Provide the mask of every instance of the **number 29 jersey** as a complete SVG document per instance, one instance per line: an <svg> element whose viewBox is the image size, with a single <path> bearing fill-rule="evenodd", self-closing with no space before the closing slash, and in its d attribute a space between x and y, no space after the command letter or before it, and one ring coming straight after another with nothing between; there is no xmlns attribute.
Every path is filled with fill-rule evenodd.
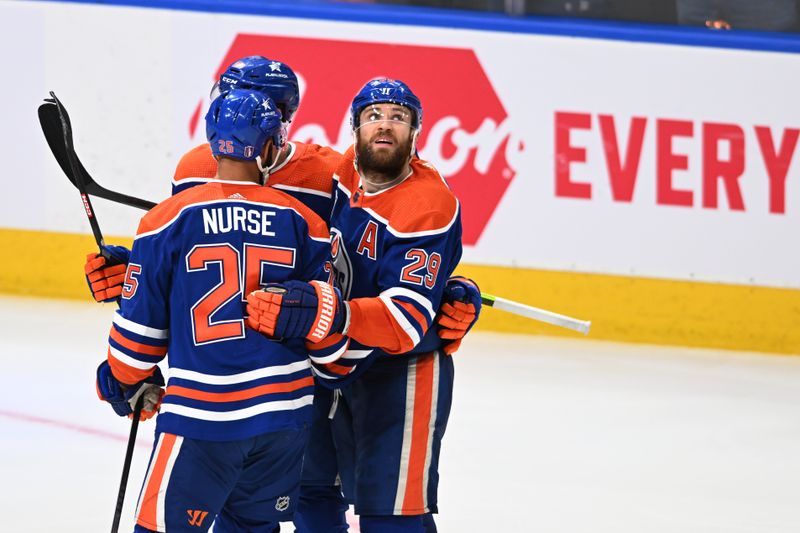
<svg viewBox="0 0 800 533"><path fill-rule="evenodd" d="M350 320L346 334L351 339L350 350L374 360L375 356L404 354L413 350L425 336L435 317L446 281L460 260L462 252L460 208L459 203L435 168L427 162L416 158L412 160L409 176L399 184L375 193L366 193L361 186L361 179L354 165L354 154L352 146L345 154L335 176L331 222L332 254L338 283L349 302ZM365 371L370 363L361 363L349 380ZM320 375L323 385L326 376Z"/></svg>
<svg viewBox="0 0 800 533"><path fill-rule="evenodd" d="M110 332L108 358L115 377L125 383L135 383L149 376L168 352L169 378L156 430L202 440L238 440L277 430L300 427L310 421L313 385L309 352L300 340L277 343L244 326L244 297L266 283L297 279L328 279L330 251L329 235L325 223L306 206L282 192L252 183L215 181L186 190L162 202L143 217L134 242L120 306Z"/></svg>

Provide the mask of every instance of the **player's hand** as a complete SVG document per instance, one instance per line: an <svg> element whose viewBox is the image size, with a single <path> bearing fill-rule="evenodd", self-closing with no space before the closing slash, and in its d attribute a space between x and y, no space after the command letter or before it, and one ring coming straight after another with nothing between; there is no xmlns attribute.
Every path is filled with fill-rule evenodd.
<svg viewBox="0 0 800 533"><path fill-rule="evenodd" d="M160 370L157 366L153 375L146 379L133 385L126 385L117 380L114 376L106 359L97 368L96 388L98 396L101 400L108 402L119 416L126 416L132 418L136 403L140 396L143 397L143 405L139 420L143 421L152 417L157 413L164 395L164 379Z"/></svg>
<svg viewBox="0 0 800 533"><path fill-rule="evenodd" d="M246 311L248 315L247 322L248 326L272 338L304 338L312 342L318 342L326 338L329 334L341 332L346 322L347 307L343 302L339 290L328 284L320 281L304 282L291 280L280 284L267 284L264 289L255 291L248 295Z"/></svg>
<svg viewBox="0 0 800 533"><path fill-rule="evenodd" d="M102 247L111 259L107 259L97 252L87 255L86 265L84 266L87 282L96 302L111 302L119 300L131 251L121 246L107 246Z"/></svg>
<svg viewBox="0 0 800 533"><path fill-rule="evenodd" d="M460 346L461 340L472 327L478 319L482 306L480 291L476 283L466 277L457 276L447 279L442 299L442 304L435 320L439 327L438 332L440 339L453 341L443 345L443 351L450 356L457 351Z"/></svg>

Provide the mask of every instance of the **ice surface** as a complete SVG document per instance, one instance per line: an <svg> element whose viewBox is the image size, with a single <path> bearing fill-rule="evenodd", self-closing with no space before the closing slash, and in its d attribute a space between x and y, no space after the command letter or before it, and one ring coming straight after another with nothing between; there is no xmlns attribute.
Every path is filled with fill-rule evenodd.
<svg viewBox="0 0 800 533"><path fill-rule="evenodd" d="M611 533L800 532L800 357L661 347L474 332L456 356L456 393L441 464L439 532L444 533L483 532ZM0 299L0 351L4 368L0 374L0 451L2 532L108 532L112 520L129 426L95 397L94 370L105 353L105 339L115 306L4 297ZM131 531L134 506L151 446L153 421L141 424L120 531Z"/></svg>

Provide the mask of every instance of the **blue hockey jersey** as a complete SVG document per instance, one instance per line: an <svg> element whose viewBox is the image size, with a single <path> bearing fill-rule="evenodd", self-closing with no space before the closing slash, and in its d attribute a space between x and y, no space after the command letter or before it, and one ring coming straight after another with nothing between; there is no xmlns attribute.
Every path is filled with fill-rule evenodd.
<svg viewBox="0 0 800 533"><path fill-rule="evenodd" d="M352 146L346 153L335 175L333 208L331 219L332 252L337 280L350 307L350 320L345 333L351 340L348 357L368 359L349 375L348 382L366 370L375 357L408 353L416 347L428 332L439 306L445 284L461 258L461 224L459 203L435 168L424 160L412 159L410 175L399 184L375 193L365 193L354 165L354 152ZM322 384L341 377L324 370L317 372Z"/></svg>
<svg viewBox="0 0 800 533"><path fill-rule="evenodd" d="M349 340L339 335L315 346L305 346L301 340L278 343L244 326L244 296L266 283L293 280L329 279L330 239L325 223L302 203L280 191L253 183L215 181L186 190L162 202L142 218L131 254L119 310L115 315L109 338L108 359L115 377L124 383L134 384L152 374L156 364L168 354L169 374L166 393L157 421L157 430L204 440L236 440L309 423L314 384L311 369L314 363L325 372L330 365L353 368L351 362L338 360L346 351Z"/></svg>

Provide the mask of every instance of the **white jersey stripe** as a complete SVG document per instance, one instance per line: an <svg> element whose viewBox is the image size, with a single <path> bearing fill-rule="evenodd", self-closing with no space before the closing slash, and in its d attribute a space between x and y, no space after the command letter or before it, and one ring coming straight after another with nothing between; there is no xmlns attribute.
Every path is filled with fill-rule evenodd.
<svg viewBox="0 0 800 533"><path fill-rule="evenodd" d="M140 492L135 512L135 516L138 520L141 511L141 507L143 498L150 481L152 475L152 471L157 457L158 457L163 441L164 433L160 433L155 446L155 451L154 451L142 486Z"/></svg>
<svg viewBox="0 0 800 533"><path fill-rule="evenodd" d="M417 364L416 359L408 365L404 427L398 475L398 481L393 514L398 515L402 514L404 500L408 477L412 439L416 382L416 372Z"/></svg>
<svg viewBox="0 0 800 533"><path fill-rule="evenodd" d="M400 296L409 298L420 304L428 313L432 320L436 315L430 300L422 295L412 290L401 287L393 287L386 290L381 293L382 297L384 295L390 297Z"/></svg>
<svg viewBox="0 0 800 533"><path fill-rule="evenodd" d="M166 505L165 502L167 490L169 486L169 482L173 468L181 448L183 440L183 436L177 436L168 459L159 489L156 508L158 531L167 531L165 520Z"/></svg>
<svg viewBox="0 0 800 533"><path fill-rule="evenodd" d="M171 367L169 373L170 378L177 378L184 379L210 385L226 385L237 384L273 376L286 375L309 369L311 365L310 360L304 359L304 360L281 366L273 366L231 375L218 375L206 374L194 371Z"/></svg>
<svg viewBox="0 0 800 533"><path fill-rule="evenodd" d="M119 310L114 313L113 323L127 330L139 335L161 340L168 338L169 329L157 329L134 322L122 316Z"/></svg>
<svg viewBox="0 0 800 533"><path fill-rule="evenodd" d="M247 408L229 411L210 411L168 403L162 404L160 414L170 413L191 418L216 422L222 422L245 419L269 412L295 410L312 404L313 399L313 395L307 395L297 399L267 402L258 404Z"/></svg>
<svg viewBox="0 0 800 533"><path fill-rule="evenodd" d="M156 366L156 362L144 362L133 358L109 345L108 348L110 354L116 359L127 366L141 370L149 370Z"/></svg>
<svg viewBox="0 0 800 533"><path fill-rule="evenodd" d="M430 512L428 498L429 476L433 454L433 450L434 436L437 419L437 415L439 388L441 352L437 351L433 353L433 365L431 409L428 431L427 449L423 474L423 502L425 513Z"/></svg>
<svg viewBox="0 0 800 533"><path fill-rule="evenodd" d="M349 340L336 351L329 355L325 356L309 356L312 361L317 364L327 364L332 363L340 359L344 354L346 352L349 345Z"/></svg>
<svg viewBox="0 0 800 533"><path fill-rule="evenodd" d="M271 185L273 188L281 190L296 192L314 195L324 197L329 199L332 195L328 193L318 190L300 187L286 185L280 184L275 185Z"/></svg>
<svg viewBox="0 0 800 533"><path fill-rule="evenodd" d="M316 367L312 367L312 373L322 379L331 380L339 379L342 376L327 374L323 372Z"/></svg>
<svg viewBox="0 0 800 533"><path fill-rule="evenodd" d="M379 297L392 315L395 320L412 341L415 347L420 341L420 335L398 307L394 303L389 297L380 294Z"/></svg>
<svg viewBox="0 0 800 533"><path fill-rule="evenodd" d="M194 183L207 183L215 180L215 178L192 177L188 177L178 180L172 179L171 182L172 186L175 187L185 184Z"/></svg>
<svg viewBox="0 0 800 533"><path fill-rule="evenodd" d="M342 359L361 359L365 358L371 354L375 350L350 350L348 349L342 357Z"/></svg>

